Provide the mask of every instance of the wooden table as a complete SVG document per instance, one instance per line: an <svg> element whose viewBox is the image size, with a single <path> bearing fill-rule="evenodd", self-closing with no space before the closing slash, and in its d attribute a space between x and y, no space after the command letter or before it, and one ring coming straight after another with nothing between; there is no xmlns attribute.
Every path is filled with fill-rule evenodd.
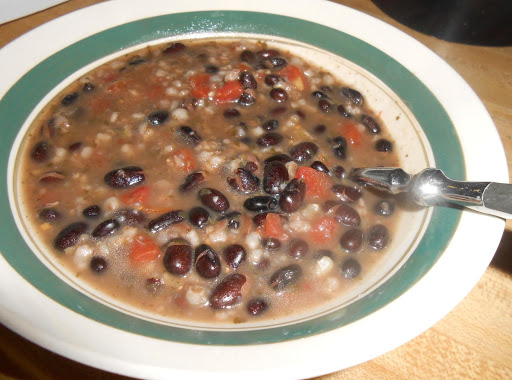
<svg viewBox="0 0 512 380"><path fill-rule="evenodd" d="M478 284L460 304L436 325L402 347L366 363L340 372L320 377L324 380L346 379L457 379L461 378L482 379L512 379L512 222L508 222L501 243L493 261ZM496 48L464 45L446 42L414 31L401 25L386 15L368 0L337 0L342 4L361 10L403 30L433 50L457 70L477 93L489 111L498 129L508 157L508 166L512 169L512 47ZM82 378L123 379L124 377L103 372L66 359L33 344L0 325L0 378L33 379ZM21 19L0 25L0 47L26 32L52 19L72 11L102 1L98 0L72 0L65 3Z"/></svg>

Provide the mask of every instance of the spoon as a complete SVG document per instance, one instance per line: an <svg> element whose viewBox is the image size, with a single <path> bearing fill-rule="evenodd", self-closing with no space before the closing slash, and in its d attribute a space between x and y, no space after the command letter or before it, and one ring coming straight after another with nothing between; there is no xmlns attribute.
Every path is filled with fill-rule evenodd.
<svg viewBox="0 0 512 380"><path fill-rule="evenodd" d="M447 202L470 208L477 211L507 219L512 219L512 184L507 184L491 182L474 182L456 181L448 178L440 169L428 168L415 175L409 174L399 168L380 167L376 168L354 168L350 175L353 180L366 185L370 185L393 194L405 192L409 193L417 204L424 206L437 206Z"/></svg>

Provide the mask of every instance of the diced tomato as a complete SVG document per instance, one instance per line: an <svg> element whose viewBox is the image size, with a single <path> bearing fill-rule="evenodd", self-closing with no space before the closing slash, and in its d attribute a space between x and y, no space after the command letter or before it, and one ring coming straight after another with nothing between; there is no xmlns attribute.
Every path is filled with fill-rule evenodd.
<svg viewBox="0 0 512 380"><path fill-rule="evenodd" d="M232 80L234 81L229 81L224 84L220 89L218 89L215 97L215 101L219 104L232 102L238 99L242 95L243 91L243 87L241 83L237 80Z"/></svg>
<svg viewBox="0 0 512 380"><path fill-rule="evenodd" d="M110 107L112 106L112 102L108 99L104 98L94 98L91 102L91 108L94 114L98 114L104 111Z"/></svg>
<svg viewBox="0 0 512 380"><path fill-rule="evenodd" d="M108 72L110 73L106 73L101 79L104 83L107 83L112 81L116 79L118 75L118 73L116 72Z"/></svg>
<svg viewBox="0 0 512 380"><path fill-rule="evenodd" d="M165 92L165 87L159 84L157 84L151 87L150 87L147 93L148 98L152 99L156 99L161 98L164 96Z"/></svg>
<svg viewBox="0 0 512 380"><path fill-rule="evenodd" d="M253 229L254 226L252 221L250 217L243 213L240 219L241 219L241 223L240 230L243 236L245 236L249 234Z"/></svg>
<svg viewBox="0 0 512 380"><path fill-rule="evenodd" d="M250 71L248 72L252 71L252 68L248 65L245 63L240 63L237 67L241 72L244 71Z"/></svg>
<svg viewBox="0 0 512 380"><path fill-rule="evenodd" d="M141 263L154 261L159 258L160 254L160 250L154 240L148 236L144 235L137 235L134 239L130 251L129 256L132 261L137 263Z"/></svg>
<svg viewBox="0 0 512 380"><path fill-rule="evenodd" d="M193 151L189 149L183 149L176 151L173 155L176 164L180 168L186 173L190 172L196 169L196 162L195 155Z"/></svg>
<svg viewBox="0 0 512 380"><path fill-rule="evenodd" d="M206 98L211 89L210 74L197 74L189 78L189 83L192 88L192 96L199 98Z"/></svg>
<svg viewBox="0 0 512 380"><path fill-rule="evenodd" d="M288 65L281 69L277 73L282 76L290 83L299 90L305 90L309 87L309 83L304 73L298 66L294 65Z"/></svg>
<svg viewBox="0 0 512 380"><path fill-rule="evenodd" d="M351 123L346 123L342 125L341 130L341 135L345 138L348 143L352 145L357 146L361 145L361 144L363 140L363 136L355 124Z"/></svg>
<svg viewBox="0 0 512 380"><path fill-rule="evenodd" d="M129 205L140 204L145 204L149 195L149 188L146 186L142 186L132 190L125 194L121 197L121 201L125 204Z"/></svg>
<svg viewBox="0 0 512 380"><path fill-rule="evenodd" d="M306 185L306 197L321 198L327 198L332 194L331 189L333 185L332 179L326 173L320 172L310 167L303 166L298 169L296 173L296 178L301 178L305 181Z"/></svg>
<svg viewBox="0 0 512 380"><path fill-rule="evenodd" d="M271 237L276 238L282 240L287 238L289 236L285 232L282 226L281 218L278 214L272 213L268 213L265 219L262 231L264 237Z"/></svg>
<svg viewBox="0 0 512 380"><path fill-rule="evenodd" d="M107 86L106 89L109 93L113 94L117 94L122 92L126 90L128 86L128 81L125 79L120 79L116 81Z"/></svg>
<svg viewBox="0 0 512 380"><path fill-rule="evenodd" d="M319 244L327 243L333 239L336 235L337 223L335 219L328 217L322 217L313 223L312 228L309 234L312 241Z"/></svg>

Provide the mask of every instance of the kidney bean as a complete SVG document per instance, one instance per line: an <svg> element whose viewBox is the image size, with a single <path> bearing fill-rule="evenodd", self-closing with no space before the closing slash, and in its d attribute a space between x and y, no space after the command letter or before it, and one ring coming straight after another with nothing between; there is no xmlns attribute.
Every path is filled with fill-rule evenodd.
<svg viewBox="0 0 512 380"><path fill-rule="evenodd" d="M104 257L100 256L93 256L90 262L90 269L95 273L100 274L106 271L108 267L108 263L106 259Z"/></svg>
<svg viewBox="0 0 512 380"><path fill-rule="evenodd" d="M362 195L361 191L355 188L348 186L339 184L335 184L331 189L337 197L341 200L345 202L354 202L360 199Z"/></svg>
<svg viewBox="0 0 512 380"><path fill-rule="evenodd" d="M202 183L206 180L202 172L196 172L190 174L185 178L184 183L180 186L179 190L183 193L187 192L196 188Z"/></svg>
<svg viewBox="0 0 512 380"><path fill-rule="evenodd" d="M389 140L383 139L381 139L377 141L375 145L375 149L379 152L391 152L393 149L393 145Z"/></svg>
<svg viewBox="0 0 512 380"><path fill-rule="evenodd" d="M197 272L201 277L208 278L214 278L220 275L221 269L221 264L218 256L216 252L209 246L205 244L200 244L195 250L195 268Z"/></svg>
<svg viewBox="0 0 512 380"><path fill-rule="evenodd" d="M188 126L180 126L177 131L178 135L188 144L195 146L199 144L199 142L203 140L202 139L201 137L195 130Z"/></svg>
<svg viewBox="0 0 512 380"><path fill-rule="evenodd" d="M259 190L260 179L251 173L251 171L241 168L235 169L234 176L232 176L227 178L227 181L231 188L240 193L244 194L248 194Z"/></svg>
<svg viewBox="0 0 512 380"><path fill-rule="evenodd" d="M335 166L333 169L333 173L336 178L341 179L345 178L345 170L343 166Z"/></svg>
<svg viewBox="0 0 512 380"><path fill-rule="evenodd" d="M146 62L146 60L138 56L137 56L130 60L128 64L132 66L136 66L145 62Z"/></svg>
<svg viewBox="0 0 512 380"><path fill-rule="evenodd" d="M168 272L174 275L181 276L185 275L190 269L192 265L192 248L187 242L182 239L176 239L170 243L166 250L163 261L164 266Z"/></svg>
<svg viewBox="0 0 512 380"><path fill-rule="evenodd" d="M361 220L359 213L355 209L350 206L346 204L341 204L335 212L334 217L338 222L346 226L360 226Z"/></svg>
<svg viewBox="0 0 512 380"><path fill-rule="evenodd" d="M210 218L210 216L207 210L203 208L198 206L193 208L189 211L189 221L193 226L201 229L205 227L208 223Z"/></svg>
<svg viewBox="0 0 512 380"><path fill-rule="evenodd" d="M186 45L182 44L184 43L177 42L176 43L172 43L167 46L163 51L163 54L175 54L183 51L186 49Z"/></svg>
<svg viewBox="0 0 512 380"><path fill-rule="evenodd" d="M257 89L257 82L253 75L247 71L242 71L239 78L239 81L242 85L244 89Z"/></svg>
<svg viewBox="0 0 512 380"><path fill-rule="evenodd" d="M238 103L244 106L249 106L253 105L256 101L256 99L254 96L247 92L243 92L241 96L238 99Z"/></svg>
<svg viewBox="0 0 512 380"><path fill-rule="evenodd" d="M364 104L364 99L361 93L353 89L347 87L343 87L340 91L342 95L352 102L352 103L356 105L361 106Z"/></svg>
<svg viewBox="0 0 512 380"><path fill-rule="evenodd" d="M305 162L309 160L316 155L318 151L318 147L315 143L311 142L302 142L297 144L290 149L290 155L293 159L295 161L300 163Z"/></svg>
<svg viewBox="0 0 512 380"><path fill-rule="evenodd" d="M344 159L346 158L346 154L347 146L346 139L340 136L338 136L333 139L330 143L332 151L335 157L339 159Z"/></svg>
<svg viewBox="0 0 512 380"><path fill-rule="evenodd" d="M233 108L229 108L225 110L224 109L223 116L227 119L231 119L236 118L241 116L241 114L237 109Z"/></svg>
<svg viewBox="0 0 512 380"><path fill-rule="evenodd" d="M256 226L260 227L264 225L266 218L266 216L270 213L268 212L263 212L254 216L252 220ZM288 216L284 214L273 212L272 213L279 215L282 221L288 221Z"/></svg>
<svg viewBox="0 0 512 380"><path fill-rule="evenodd" d="M325 113L329 113L330 112L332 108L332 104L326 99L320 99L318 102L318 107L321 111Z"/></svg>
<svg viewBox="0 0 512 380"><path fill-rule="evenodd" d="M350 253L354 253L359 251L361 249L363 241L363 234L361 230L355 228L347 231L342 235L339 241L341 247L346 251Z"/></svg>
<svg viewBox="0 0 512 380"><path fill-rule="evenodd" d="M272 237L268 237L270 238L263 238L261 242L262 247L265 249L270 250L272 251L277 250L281 247L281 243L279 239Z"/></svg>
<svg viewBox="0 0 512 380"><path fill-rule="evenodd" d="M254 62L255 58L255 54L251 51L249 50L245 50L240 54L240 58L242 62L250 63Z"/></svg>
<svg viewBox="0 0 512 380"><path fill-rule="evenodd" d="M264 80L267 85L272 86L276 84L280 81L281 78L278 75L274 74L270 74L266 76Z"/></svg>
<svg viewBox="0 0 512 380"><path fill-rule="evenodd" d="M247 254L245 249L242 245L238 244L231 244L225 248L223 252L224 256L226 262L231 268L236 269L246 260Z"/></svg>
<svg viewBox="0 0 512 380"><path fill-rule="evenodd" d="M296 259L300 259L304 257L308 254L309 250L309 246L307 242L301 239L296 238L298 239L294 239L289 243L287 251L288 256L292 257Z"/></svg>
<svg viewBox="0 0 512 380"><path fill-rule="evenodd" d="M378 224L373 226L372 226L368 232L368 242L371 248L376 250L380 250L386 247L389 241L389 231L384 225Z"/></svg>
<svg viewBox="0 0 512 380"><path fill-rule="evenodd" d="M260 315L265 312L268 308L268 304L267 301L261 298L252 298L247 304L247 310L251 315L255 316Z"/></svg>
<svg viewBox="0 0 512 380"><path fill-rule="evenodd" d="M269 57L267 61L271 64L272 68L276 69L281 68L287 65L287 61L283 58L279 57Z"/></svg>
<svg viewBox="0 0 512 380"><path fill-rule="evenodd" d="M288 184L281 194L279 201L279 205L282 210L288 213L294 212L298 210L302 204L306 193L306 185L304 181L305 180L294 178Z"/></svg>
<svg viewBox="0 0 512 380"><path fill-rule="evenodd" d="M219 71L219 67L211 64L209 64L205 66L205 72L209 74L217 74Z"/></svg>
<svg viewBox="0 0 512 380"><path fill-rule="evenodd" d="M148 225L149 232L155 233L167 228L174 224L179 223L185 220L184 212L181 210L173 210L162 215L150 221Z"/></svg>
<svg viewBox="0 0 512 380"><path fill-rule="evenodd" d="M35 161L41 163L48 161L48 160L53 152L53 147L45 141L42 141L35 144L30 153L31 158Z"/></svg>
<svg viewBox="0 0 512 380"><path fill-rule="evenodd" d="M95 238L102 238L116 233L120 227L120 226L119 222L115 219L107 219L96 226L91 235Z"/></svg>
<svg viewBox="0 0 512 380"><path fill-rule="evenodd" d="M363 115L361 118L361 122L371 133L378 134L381 132L381 128L378 122L372 117L368 115Z"/></svg>
<svg viewBox="0 0 512 380"><path fill-rule="evenodd" d="M265 166L272 162L279 162L285 164L288 162L294 161L293 160L289 155L281 153L282 154L277 154L267 158L267 159L264 160L264 166Z"/></svg>
<svg viewBox="0 0 512 380"><path fill-rule="evenodd" d="M322 206L322 210L326 213L330 213L333 209L343 203L339 200L327 200Z"/></svg>
<svg viewBox="0 0 512 380"><path fill-rule="evenodd" d="M276 208L278 204L277 200L273 197L269 196L255 196L245 200L244 205L245 208L250 211L260 212L263 211L270 211Z"/></svg>
<svg viewBox="0 0 512 380"><path fill-rule="evenodd" d="M215 189L211 188L203 188L198 193L200 201L206 206L215 211L219 212L223 212L229 209L230 205L228 199L219 191Z"/></svg>
<svg viewBox="0 0 512 380"><path fill-rule="evenodd" d="M391 216L394 212L395 206L393 202L388 200L380 200L382 201L377 202L374 207L374 211L377 215L386 216Z"/></svg>
<svg viewBox="0 0 512 380"><path fill-rule="evenodd" d="M61 104L65 106L68 106L72 104L77 100L79 95L78 92L75 92L68 94L61 100Z"/></svg>
<svg viewBox="0 0 512 380"><path fill-rule="evenodd" d="M74 246L78 243L80 236L85 233L88 228L87 224L83 222L75 222L67 226L62 230L59 233L56 237L53 243L54 247L58 250L63 251L67 248Z"/></svg>
<svg viewBox="0 0 512 380"><path fill-rule="evenodd" d="M279 127L279 123L278 120L274 119L269 119L263 123L262 128L269 131L277 129Z"/></svg>
<svg viewBox="0 0 512 380"><path fill-rule="evenodd" d="M272 275L269 281L269 285L276 291L282 291L299 281L303 274L302 268L296 264L293 264L286 266L279 269Z"/></svg>
<svg viewBox="0 0 512 380"><path fill-rule="evenodd" d="M152 112L147 116L147 120L151 125L156 126L162 125L168 118L169 114L170 113L166 110L157 110Z"/></svg>
<svg viewBox="0 0 512 380"><path fill-rule="evenodd" d="M47 172L41 175L39 182L42 183L48 184L57 183L62 181L66 178L62 173L54 171L50 171L52 172Z"/></svg>
<svg viewBox="0 0 512 380"><path fill-rule="evenodd" d="M318 171L329 175L330 177L331 175L331 174L329 170L325 164L320 161L315 161L309 166L312 168Z"/></svg>
<svg viewBox="0 0 512 380"><path fill-rule="evenodd" d="M273 146L277 145L282 142L283 138L284 137L280 134L275 132L268 132L259 137L256 142L258 145L266 147Z"/></svg>
<svg viewBox="0 0 512 380"><path fill-rule="evenodd" d="M48 222L55 222L59 220L62 216L60 212L57 210L53 208L44 208L39 211L38 215L41 220Z"/></svg>
<svg viewBox="0 0 512 380"><path fill-rule="evenodd" d="M343 261L340 267L342 276L346 278L347 279L351 279L357 277L361 272L361 266L358 260L354 258L350 257L352 258L348 258Z"/></svg>
<svg viewBox="0 0 512 380"><path fill-rule="evenodd" d="M242 298L242 294L241 290L246 281L246 277L244 275L237 273L232 273L224 278L214 289L212 293L209 298L210 306L215 309L220 309L229 308L241 302Z"/></svg>
<svg viewBox="0 0 512 380"><path fill-rule="evenodd" d="M279 103L286 102L288 99L288 94L284 89L280 88L273 88L270 92L270 97L275 101Z"/></svg>
<svg viewBox="0 0 512 380"><path fill-rule="evenodd" d="M314 134L318 135L322 134L326 132L327 128L324 124L321 124L314 127L313 132Z"/></svg>
<svg viewBox="0 0 512 380"><path fill-rule="evenodd" d="M121 223L131 226L138 226L143 224L146 222L147 218L146 214L143 211L135 209L124 209L115 213L116 219Z"/></svg>
<svg viewBox="0 0 512 380"><path fill-rule="evenodd" d="M131 187L141 184L145 181L145 176L142 168L135 166L130 166L117 169L113 170L107 173L104 178L105 183L112 188L119 189Z"/></svg>
<svg viewBox="0 0 512 380"><path fill-rule="evenodd" d="M263 182L263 189L266 193L273 194L278 194L282 191L281 187L289 180L289 175L288 170L284 164L278 161L274 161L266 165L264 169Z"/></svg>

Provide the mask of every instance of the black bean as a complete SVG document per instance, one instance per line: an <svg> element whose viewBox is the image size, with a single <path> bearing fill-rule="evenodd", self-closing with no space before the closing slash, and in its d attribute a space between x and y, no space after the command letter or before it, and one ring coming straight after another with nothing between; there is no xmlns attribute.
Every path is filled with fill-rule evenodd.
<svg viewBox="0 0 512 380"><path fill-rule="evenodd" d="M252 173L256 172L257 171L259 167L258 163L249 161L246 161L246 162L243 168L250 171Z"/></svg>
<svg viewBox="0 0 512 380"><path fill-rule="evenodd" d="M358 252L361 248L363 241L363 232L359 229L355 228L347 231L342 235L339 241L341 247L347 252L352 253Z"/></svg>
<svg viewBox="0 0 512 380"><path fill-rule="evenodd" d="M314 91L312 94L313 97L323 99L329 99L329 96L323 92L321 91Z"/></svg>
<svg viewBox="0 0 512 380"><path fill-rule="evenodd" d="M208 278L215 278L220 274L221 270L221 264L218 256L216 252L209 246L205 244L200 244L195 250L195 268L197 272L201 277Z"/></svg>
<svg viewBox="0 0 512 380"><path fill-rule="evenodd" d="M78 92L75 92L68 94L61 100L61 104L65 106L71 105L73 103L77 100L79 95Z"/></svg>
<svg viewBox="0 0 512 380"><path fill-rule="evenodd" d="M301 239L296 238L298 239L294 239L289 243L287 251L288 256L292 257L296 259L300 259L304 257L308 254L309 250L309 246L307 242Z"/></svg>
<svg viewBox="0 0 512 380"><path fill-rule="evenodd" d="M315 170L326 174L330 176L331 176L331 174L329 170L325 164L320 161L315 161L309 166L314 169L316 169Z"/></svg>
<svg viewBox="0 0 512 380"><path fill-rule="evenodd" d="M281 243L279 239L272 237L268 237L270 238L263 238L261 242L262 247L265 249L270 250L272 251L277 250L281 247Z"/></svg>
<svg viewBox="0 0 512 380"><path fill-rule="evenodd" d="M175 239L167 248L164 257L163 262L164 266L168 272L174 275L181 276L185 275L190 269L192 265L192 248L187 242L182 239Z"/></svg>
<svg viewBox="0 0 512 380"><path fill-rule="evenodd" d="M57 210L53 208L44 208L39 211L38 215L41 220L48 222L54 222L58 221L61 217L61 213Z"/></svg>
<svg viewBox="0 0 512 380"><path fill-rule="evenodd" d="M134 66L140 65L141 64L145 62L146 62L146 60L142 58L137 56L138 57L135 57L131 60L129 61L129 65Z"/></svg>
<svg viewBox="0 0 512 380"><path fill-rule="evenodd" d="M40 177L39 182L47 184L58 183L62 181L66 178L62 173L54 171L50 171L52 172L47 172L42 174Z"/></svg>
<svg viewBox="0 0 512 380"><path fill-rule="evenodd" d="M346 109L342 104L338 105L337 110L339 114L346 118L350 118L351 116L351 115Z"/></svg>
<svg viewBox="0 0 512 380"><path fill-rule="evenodd" d="M115 213L116 219L121 223L131 226L138 226L142 225L146 222L147 218L146 214L143 211L135 209L124 209Z"/></svg>
<svg viewBox="0 0 512 380"><path fill-rule="evenodd" d="M80 149L83 145L83 143L81 142L77 142L73 143L68 146L68 150L71 152L75 152Z"/></svg>
<svg viewBox="0 0 512 380"><path fill-rule="evenodd" d="M288 94L284 89L280 88L273 88L270 92L270 97L275 101L279 103L286 102L288 99Z"/></svg>
<svg viewBox="0 0 512 380"><path fill-rule="evenodd" d="M277 50L273 49L266 49L256 52L257 56L261 58L265 58L274 57L278 55L279 53Z"/></svg>
<svg viewBox="0 0 512 380"><path fill-rule="evenodd" d="M147 120L150 124L154 126L158 126L162 124L168 119L169 113L167 110L157 110L152 112L147 116Z"/></svg>
<svg viewBox="0 0 512 380"><path fill-rule="evenodd" d="M180 126L177 131L178 135L188 144L195 146L199 144L199 143L202 139L201 137L195 130L188 126Z"/></svg>
<svg viewBox="0 0 512 380"><path fill-rule="evenodd" d="M261 314L265 312L268 308L268 304L266 300L259 298L252 298L247 304L247 310L251 315L256 316Z"/></svg>
<svg viewBox="0 0 512 380"><path fill-rule="evenodd" d="M306 185L304 181L305 180L294 178L288 184L281 194L279 201L279 205L282 210L288 213L294 212L298 210L302 204L306 193Z"/></svg>
<svg viewBox="0 0 512 380"><path fill-rule="evenodd" d="M271 116L276 117L280 115L282 115L287 112L287 108L284 106L277 106L279 107L272 108L269 113Z"/></svg>
<svg viewBox="0 0 512 380"><path fill-rule="evenodd" d="M247 71L242 71L240 74L239 81L242 85L244 89L257 89L257 82L253 75Z"/></svg>
<svg viewBox="0 0 512 380"><path fill-rule="evenodd" d="M283 58L279 57L270 57L268 60L268 61L272 66L272 68L281 68L287 65L287 61Z"/></svg>
<svg viewBox="0 0 512 380"><path fill-rule="evenodd" d="M241 96L238 99L238 103L244 106L249 106L253 105L256 101L256 98L252 95L246 92L243 92Z"/></svg>
<svg viewBox="0 0 512 380"><path fill-rule="evenodd" d="M380 139L376 142L375 147L375 149L379 152L391 152L393 149L393 144L388 140L384 139Z"/></svg>
<svg viewBox="0 0 512 380"><path fill-rule="evenodd" d="M346 204L341 204L335 212L334 217L338 222L346 226L360 226L361 220L359 213L355 209L350 206Z"/></svg>
<svg viewBox="0 0 512 380"><path fill-rule="evenodd" d="M380 200L382 201L377 202L374 207L374 211L377 215L386 216L391 216L394 212L395 206L393 202L388 200Z"/></svg>
<svg viewBox="0 0 512 380"><path fill-rule="evenodd" d="M90 269L94 272L98 274L102 273L107 270L108 266L108 264L107 260L103 257L99 256L95 256L91 259L90 264Z"/></svg>
<svg viewBox="0 0 512 380"><path fill-rule="evenodd" d="M340 267L342 276L346 278L347 279L351 279L356 277L360 274L361 270L361 266L358 260L354 258L350 257L352 258L348 258L343 261Z"/></svg>
<svg viewBox="0 0 512 380"><path fill-rule="evenodd" d="M278 161L273 161L266 165L264 169L263 182L263 189L266 193L273 194L278 194L282 191L282 187L288 182L289 178L289 174L285 164Z"/></svg>
<svg viewBox="0 0 512 380"><path fill-rule="evenodd" d="M331 111L332 107L332 105L328 100L324 99L320 99L318 102L318 107L322 112L327 113Z"/></svg>
<svg viewBox="0 0 512 380"><path fill-rule="evenodd" d="M217 74L219 71L219 67L216 66L211 64L207 64L205 68L205 72L209 74Z"/></svg>
<svg viewBox="0 0 512 380"><path fill-rule="evenodd" d="M227 108L229 109L224 110L223 115L226 119L231 119L236 118L241 116L241 114L237 109L231 108Z"/></svg>
<svg viewBox="0 0 512 380"><path fill-rule="evenodd" d="M315 143L311 142L303 142L293 146L290 150L290 154L294 161L301 163L309 160L316 155L318 151L318 147Z"/></svg>
<svg viewBox="0 0 512 380"><path fill-rule="evenodd" d="M83 85L82 90L85 92L89 92L95 89L95 88L94 84L90 82L87 82Z"/></svg>
<svg viewBox="0 0 512 380"><path fill-rule="evenodd" d="M190 223L194 226L198 228L203 228L208 224L210 217L210 216L207 210L201 207L198 206L193 208L189 211L189 215L188 218Z"/></svg>
<svg viewBox="0 0 512 380"><path fill-rule="evenodd" d="M297 115L298 116L302 119L305 119L306 117L306 116L305 112L299 109L295 111Z"/></svg>
<svg viewBox="0 0 512 380"><path fill-rule="evenodd" d="M269 196L257 196L246 199L244 203L244 207L248 210L257 212L266 211L270 211L276 208L278 204L277 200L273 197Z"/></svg>
<svg viewBox="0 0 512 380"><path fill-rule="evenodd" d="M262 70L266 70L270 68L263 62L261 61L257 63L253 67L255 71Z"/></svg>
<svg viewBox="0 0 512 380"><path fill-rule="evenodd" d="M53 243L54 247L59 250L63 251L67 248L74 246L78 243L80 236L85 233L88 227L87 223L81 222L76 222L67 226L62 230L58 234Z"/></svg>
<svg viewBox="0 0 512 380"><path fill-rule="evenodd" d="M289 156L289 155L281 153L282 154L277 154L267 158L267 159L264 160L264 164L265 166L272 162L280 162L284 164L285 164L294 160Z"/></svg>
<svg viewBox="0 0 512 380"><path fill-rule="evenodd" d="M299 265L295 264L290 265L286 266L279 269L272 275L269 281L269 285L276 291L282 291L299 281L303 273L302 269Z"/></svg>
<svg viewBox="0 0 512 380"><path fill-rule="evenodd" d="M145 181L145 176L142 168L135 166L131 166L113 170L107 173L104 178L105 183L111 187L117 189L126 188L134 186L141 184Z"/></svg>
<svg viewBox="0 0 512 380"><path fill-rule="evenodd" d="M331 189L337 197L341 200L345 202L354 202L360 199L362 195L361 191L355 188L348 186L339 184L335 184Z"/></svg>
<svg viewBox="0 0 512 380"><path fill-rule="evenodd" d="M260 183L260 179L254 175L253 175L251 171L241 168L235 169L234 176L227 177L227 181L231 188L240 193L244 194L248 194L259 190Z"/></svg>
<svg viewBox="0 0 512 380"><path fill-rule="evenodd" d="M236 269L246 260L247 254L245 249L242 245L238 244L231 244L225 248L223 252L225 261L231 268Z"/></svg>
<svg viewBox="0 0 512 380"><path fill-rule="evenodd" d="M252 219L255 224L259 227L263 226L265 222L267 215L271 212L263 212L254 216L253 219ZM288 221L288 216L284 214L272 212L273 213L279 215L282 220L284 221Z"/></svg>
<svg viewBox="0 0 512 380"><path fill-rule="evenodd" d="M40 163L45 162L49 159L51 154L53 151L53 147L45 141L41 141L36 144L32 149L30 154L32 159Z"/></svg>
<svg viewBox="0 0 512 380"><path fill-rule="evenodd" d="M381 128L378 122L372 117L367 115L363 115L361 118L361 123L366 127L368 131L375 134L379 134L381 132Z"/></svg>
<svg viewBox="0 0 512 380"><path fill-rule="evenodd" d="M330 143L332 151L335 157L339 159L345 159L346 157L347 146L346 139L340 136L333 138Z"/></svg>
<svg viewBox="0 0 512 380"><path fill-rule="evenodd" d="M194 189L198 187L199 185L205 181L205 178L202 172L195 172L190 174L185 178L183 185L182 183L179 188L180 192L184 193Z"/></svg>
<svg viewBox="0 0 512 380"><path fill-rule="evenodd" d="M265 121L262 126L262 128L269 131L277 129L279 127L279 123L278 120L274 119L270 119L270 120Z"/></svg>
<svg viewBox="0 0 512 380"><path fill-rule="evenodd" d="M284 137L280 134L275 132L268 132L259 137L256 141L258 145L266 147L273 146L277 145L282 142L283 138Z"/></svg>
<svg viewBox="0 0 512 380"><path fill-rule="evenodd" d="M378 224L373 226L372 226L368 232L368 242L371 248L376 250L380 250L386 247L389 241L389 231L384 225Z"/></svg>
<svg viewBox="0 0 512 380"><path fill-rule="evenodd" d="M315 126L313 129L313 133L317 135L318 135L322 134L326 132L327 128L324 124L322 124Z"/></svg>
<svg viewBox="0 0 512 380"><path fill-rule="evenodd" d="M181 210L173 210L162 215L150 221L148 225L149 232L155 233L169 227L174 224L179 223L185 220L184 212Z"/></svg>
<svg viewBox="0 0 512 380"><path fill-rule="evenodd" d="M224 278L215 288L209 298L210 306L215 309L220 309L229 308L241 302L242 298L242 294L241 289L246 282L246 278L244 275L237 273L232 273Z"/></svg>
<svg viewBox="0 0 512 380"><path fill-rule="evenodd" d="M274 74L270 74L266 76L264 80L267 85L272 86L276 84L280 81L280 77L278 75Z"/></svg>
<svg viewBox="0 0 512 380"><path fill-rule="evenodd" d="M326 213L330 213L332 210L333 209L343 203L339 200L327 200L322 206L322 210Z"/></svg>
<svg viewBox="0 0 512 380"><path fill-rule="evenodd" d="M95 238L102 238L116 233L120 227L120 226L119 222L115 219L107 219L96 226L91 235Z"/></svg>
<svg viewBox="0 0 512 380"><path fill-rule="evenodd" d="M341 179L345 178L345 170L343 166L335 166L333 169L333 173L336 178Z"/></svg>
<svg viewBox="0 0 512 380"><path fill-rule="evenodd" d="M206 206L213 210L213 211L222 212L226 211L230 206L228 199L219 191L215 189L211 188L203 188L198 193L200 201Z"/></svg>
<svg viewBox="0 0 512 380"><path fill-rule="evenodd" d="M343 87L340 91L342 95L348 99L353 103L361 107L364 103L364 99L361 93L353 89L347 87Z"/></svg>
<svg viewBox="0 0 512 380"><path fill-rule="evenodd" d="M240 54L240 58L242 62L250 63L254 62L255 58L255 54L251 51L249 50L245 50Z"/></svg>
<svg viewBox="0 0 512 380"><path fill-rule="evenodd" d="M183 43L176 42L178 43L172 43L167 46L163 51L163 54L175 54L183 51L187 48L186 47Z"/></svg>

